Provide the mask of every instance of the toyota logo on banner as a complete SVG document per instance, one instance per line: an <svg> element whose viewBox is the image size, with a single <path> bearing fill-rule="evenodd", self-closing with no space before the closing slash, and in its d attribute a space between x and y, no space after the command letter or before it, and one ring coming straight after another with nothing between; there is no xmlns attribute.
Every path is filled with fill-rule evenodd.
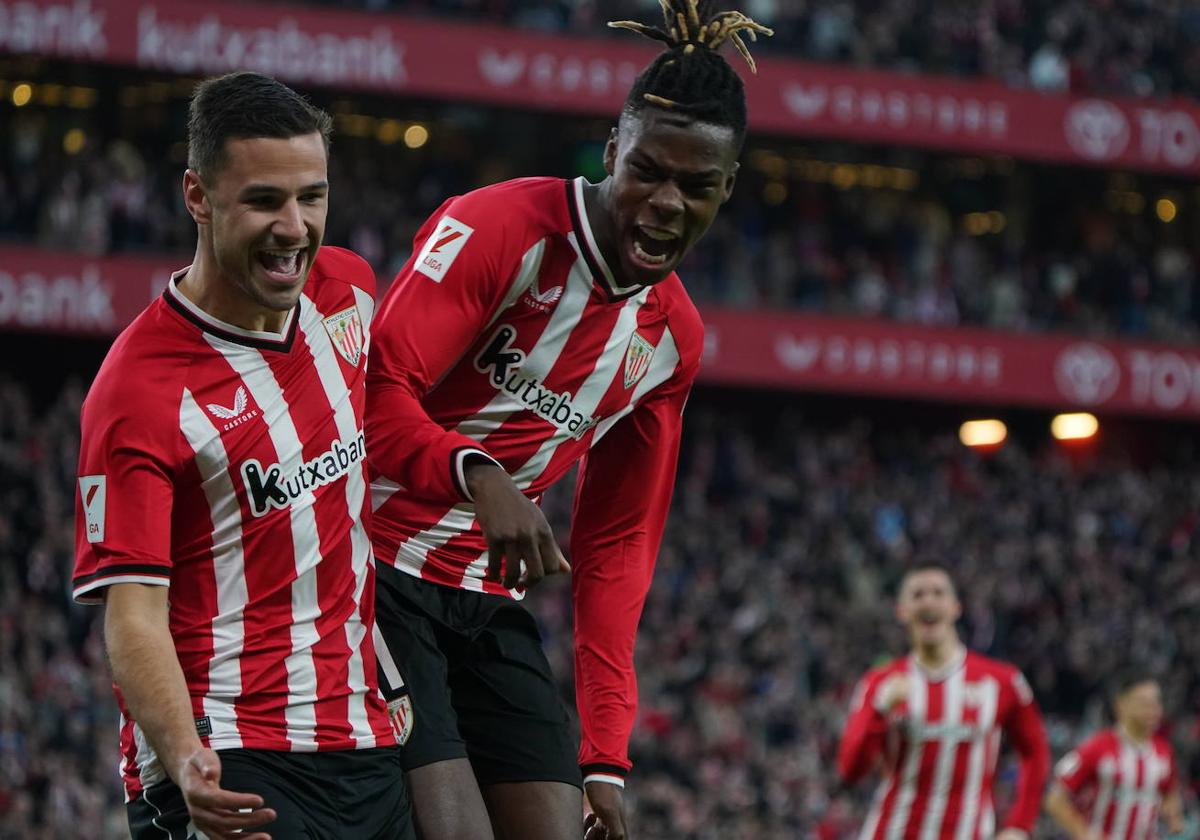
<svg viewBox="0 0 1200 840"><path fill-rule="evenodd" d="M1074 402L1085 405L1096 405L1107 401L1116 391L1120 383L1120 368L1116 359L1110 351L1101 345L1086 342L1070 345L1059 354L1054 367L1055 380L1061 394Z"/></svg>
<svg viewBox="0 0 1200 840"><path fill-rule="evenodd" d="M1091 161L1106 161L1114 159L1124 152L1130 140L1130 124L1123 111L1112 103L1097 99L1089 99L1076 103L1069 108L1065 117L1065 131L1067 141L1076 152Z"/></svg>

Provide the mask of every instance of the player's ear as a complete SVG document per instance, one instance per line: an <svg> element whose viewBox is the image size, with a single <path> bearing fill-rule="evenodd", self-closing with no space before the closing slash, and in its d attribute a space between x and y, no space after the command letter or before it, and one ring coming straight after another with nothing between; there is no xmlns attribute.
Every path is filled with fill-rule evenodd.
<svg viewBox="0 0 1200 840"><path fill-rule="evenodd" d="M611 177L615 172L615 166L617 153L619 133L619 127L613 127L610 133L604 152L604 167L607 174Z"/></svg>
<svg viewBox="0 0 1200 840"><path fill-rule="evenodd" d="M208 224L211 220L212 211L206 188L200 178L198 173L189 168L185 171L183 179L183 192L185 205L189 213L198 224Z"/></svg>

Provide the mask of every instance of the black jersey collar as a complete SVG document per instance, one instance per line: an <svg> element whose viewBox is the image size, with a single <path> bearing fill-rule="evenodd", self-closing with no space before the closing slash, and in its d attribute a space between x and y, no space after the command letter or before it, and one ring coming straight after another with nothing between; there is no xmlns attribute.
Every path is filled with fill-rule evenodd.
<svg viewBox="0 0 1200 840"><path fill-rule="evenodd" d="M591 270L595 284L612 301L624 300L641 292L648 287L640 285L622 286L618 284L614 274L604 258L598 246L587 214L584 190L588 183L585 178L579 177L567 183L567 193L568 205L580 252Z"/></svg>
<svg viewBox="0 0 1200 840"><path fill-rule="evenodd" d="M253 331L220 321L199 307L178 290L177 283L191 267L173 273L164 292L164 298L168 304L187 320L204 332L229 342L263 350L289 352L294 340L298 323L299 302L288 314L281 332Z"/></svg>

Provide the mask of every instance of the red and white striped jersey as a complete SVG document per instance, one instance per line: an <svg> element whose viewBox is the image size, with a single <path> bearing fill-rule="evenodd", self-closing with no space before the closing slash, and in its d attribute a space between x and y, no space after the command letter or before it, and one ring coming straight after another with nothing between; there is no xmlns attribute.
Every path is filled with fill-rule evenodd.
<svg viewBox="0 0 1200 840"><path fill-rule="evenodd" d="M1106 840L1154 840L1158 835L1158 817L1163 798L1175 790L1177 783L1174 753L1168 741L1159 735L1147 742L1138 744L1117 729L1110 729L1096 734L1061 759L1055 769L1057 780L1077 798L1089 820L1093 834Z"/></svg>
<svg viewBox="0 0 1200 840"><path fill-rule="evenodd" d="M255 333L216 321L176 290L176 281L116 339L83 405L73 597L82 602L100 603L104 587L129 582L170 587L169 624L203 743L214 749L243 748L290 751L343 750L395 743L378 687L372 637L374 574L364 516L369 514L363 426L365 369L375 281L370 267L348 251L321 249L303 294L281 334ZM123 769L129 797L163 777L163 770L138 726L125 716L122 722Z"/></svg>
<svg viewBox="0 0 1200 840"><path fill-rule="evenodd" d="M939 673L929 673L909 655L868 673L857 687L839 753L839 771L844 780L855 781L881 762L884 777L860 835L861 840L989 840L997 831L992 790L1003 732L1020 755L1021 767L1016 800L1003 826L1032 831L1050 761L1045 732L1032 692L1023 676L1011 665L966 651ZM885 715L882 709L881 687L894 674L908 675L908 699Z"/></svg>
<svg viewBox="0 0 1200 840"><path fill-rule="evenodd" d="M464 458L475 452L497 460L533 500L585 458L578 486L571 544L576 611L577 679L584 733L580 759L586 770L621 775L629 768L626 746L637 700L632 658L635 633L656 558L672 491L684 403L699 365L703 341L702 321L675 274L653 287L622 287L598 251L584 203L584 182L541 178L506 182L447 201L418 233L412 257L381 304L369 370L367 428L374 510L372 537L378 560L440 585L519 597L485 578L487 550L463 478Z"/></svg>

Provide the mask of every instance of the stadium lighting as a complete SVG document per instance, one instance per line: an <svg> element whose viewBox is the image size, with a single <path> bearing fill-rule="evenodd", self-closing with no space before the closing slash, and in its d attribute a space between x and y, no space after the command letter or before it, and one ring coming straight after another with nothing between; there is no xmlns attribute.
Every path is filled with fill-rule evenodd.
<svg viewBox="0 0 1200 840"><path fill-rule="evenodd" d="M1174 201L1168 198L1160 198L1156 203L1155 208L1158 219L1164 223L1170 223L1174 221L1177 215L1177 207Z"/></svg>
<svg viewBox="0 0 1200 840"><path fill-rule="evenodd" d="M77 154L84 149L86 141L86 135L80 128L72 128L63 136L63 149L66 154L71 155Z"/></svg>
<svg viewBox="0 0 1200 840"><path fill-rule="evenodd" d="M18 107L22 107L28 104L32 98L33 90L31 85L27 83L19 83L12 88L11 95L11 100L14 106Z"/></svg>
<svg viewBox="0 0 1200 840"><path fill-rule="evenodd" d="M964 445L974 448L984 448L998 446L1006 440L1007 434L1006 424L997 419L983 419L964 422L961 426L959 432L959 439Z"/></svg>
<svg viewBox="0 0 1200 840"><path fill-rule="evenodd" d="M404 133L404 143L410 149L418 149L424 146L429 140L429 131L424 125L417 123L410 126Z"/></svg>
<svg viewBox="0 0 1200 840"><path fill-rule="evenodd" d="M1051 422L1051 431L1054 438L1060 441L1073 441L1086 440L1094 437L1098 430L1099 424L1097 418L1089 413L1070 413L1056 415Z"/></svg>

